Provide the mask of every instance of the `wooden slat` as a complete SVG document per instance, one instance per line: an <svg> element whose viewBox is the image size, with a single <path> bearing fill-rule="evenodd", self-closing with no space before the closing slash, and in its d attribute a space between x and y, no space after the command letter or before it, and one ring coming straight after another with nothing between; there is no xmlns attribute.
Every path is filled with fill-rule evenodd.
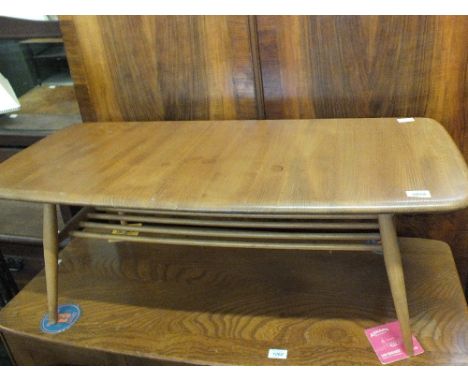
<svg viewBox="0 0 468 382"><path fill-rule="evenodd" d="M338 251L342 250L351 251L370 251L381 250L381 245L363 244L350 244L306 243L286 243L266 242L215 240L203 240L187 239L167 238L147 237L105 234L77 231L73 231L69 234L74 237L113 240L118 240L134 242L164 244L187 245L199 246L218 247L247 248L283 249Z"/></svg>
<svg viewBox="0 0 468 382"><path fill-rule="evenodd" d="M329 220L327 219L335 220L339 219L348 220L369 220L373 219L377 220L377 215L367 214L356 215L354 214L268 214L238 213L225 213L213 212L191 211L171 211L151 210L147 210L123 208L96 208L96 211L102 212L115 213L121 212L133 214L148 215L161 215L180 216L203 217L243 218L262 219L318 219Z"/></svg>
<svg viewBox="0 0 468 382"><path fill-rule="evenodd" d="M154 226L150 227L146 226L130 226L115 224L110 224L90 222L82 222L78 225L83 228L111 230L121 230L145 233L177 235L220 237L253 238L263 238L293 240L317 240L340 241L376 240L380 240L380 234L376 233L308 233L286 232L264 231L242 230L209 229L189 228L158 227Z"/></svg>
<svg viewBox="0 0 468 382"><path fill-rule="evenodd" d="M158 224L186 225L203 226L232 227L270 228L291 229L297 229L301 228L314 229L353 229L357 230L368 229L379 229L378 223L328 222L294 222L286 221L282 222L248 221L213 220L191 219L163 218L143 216L133 216L125 215L125 221L153 223ZM88 213L88 218L103 220L123 220L122 215L112 214Z"/></svg>

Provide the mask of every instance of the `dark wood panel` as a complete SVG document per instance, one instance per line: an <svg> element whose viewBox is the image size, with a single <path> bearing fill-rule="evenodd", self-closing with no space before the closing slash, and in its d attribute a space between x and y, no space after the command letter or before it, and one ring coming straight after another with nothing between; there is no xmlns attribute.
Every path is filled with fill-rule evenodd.
<svg viewBox="0 0 468 382"><path fill-rule="evenodd" d="M260 111L256 96L257 91L252 58L251 29L248 16L74 16L61 18L62 30L80 107L85 120L110 121L219 119L256 119Z"/></svg>
<svg viewBox="0 0 468 382"><path fill-rule="evenodd" d="M262 74L264 87L265 107L266 118L322 118L423 116L434 118L443 124L468 160L468 107L467 55L468 16L258 16L257 20ZM459 230L466 229L466 219L468 211L451 214L401 217L399 227L399 233L409 236L429 237L444 240L454 247L456 257L462 256L467 249L454 244ZM467 272L460 269L462 276Z"/></svg>
<svg viewBox="0 0 468 382"><path fill-rule="evenodd" d="M467 51L466 40L468 33L467 17L424 16L301 16L281 17L260 16L258 20L266 112L266 118L309 118L423 116L434 118L446 127L458 143L463 140L465 111L463 107L466 99L465 82Z"/></svg>

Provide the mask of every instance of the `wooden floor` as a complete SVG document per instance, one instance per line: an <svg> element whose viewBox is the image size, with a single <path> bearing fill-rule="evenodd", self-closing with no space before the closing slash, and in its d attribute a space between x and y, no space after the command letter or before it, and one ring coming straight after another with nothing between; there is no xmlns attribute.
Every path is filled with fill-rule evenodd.
<svg viewBox="0 0 468 382"><path fill-rule="evenodd" d="M82 307L82 317L72 329L56 336L40 333L39 323L47 308L44 277L42 272L0 312L0 328L16 364L168 364L319 365L379 365L378 361L364 334L364 329L395 320L395 316L382 256L371 253L308 253L296 251L229 249L216 249L120 243L75 238L62 253L59 286L60 303L76 303ZM413 331L425 350L423 354L395 364L403 365L468 364L468 315L465 301L451 254L447 245L441 242L419 239L400 239L406 275L409 304ZM268 360L267 353L270 348L288 349L288 360Z"/></svg>

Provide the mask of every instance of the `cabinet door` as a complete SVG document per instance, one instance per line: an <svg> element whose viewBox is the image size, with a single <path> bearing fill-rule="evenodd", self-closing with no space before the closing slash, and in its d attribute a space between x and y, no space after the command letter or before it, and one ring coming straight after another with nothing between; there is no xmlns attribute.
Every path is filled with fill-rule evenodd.
<svg viewBox="0 0 468 382"><path fill-rule="evenodd" d="M82 115L85 121L199 120L218 119L255 119L259 115L256 82L252 52L250 20L248 16L73 16L61 18L61 25L70 66Z"/></svg>

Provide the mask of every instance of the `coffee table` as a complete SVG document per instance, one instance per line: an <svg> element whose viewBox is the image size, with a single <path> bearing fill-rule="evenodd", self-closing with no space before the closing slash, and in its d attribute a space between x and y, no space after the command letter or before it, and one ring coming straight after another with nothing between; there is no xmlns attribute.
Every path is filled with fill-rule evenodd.
<svg viewBox="0 0 468 382"><path fill-rule="evenodd" d="M67 204L87 206L75 218L67 233L74 237L198 246L262 248L274 250L340 251L382 251L396 311L408 353L412 353L410 326L402 265L393 218L394 214L449 211L468 207L468 172L464 159L443 127L434 120L423 118L380 118L364 119L148 122L83 123L57 132L0 164L0 198L39 202L44 203L44 250L49 318L52 323L57 319L58 282L57 277L58 244L56 204Z"/></svg>

